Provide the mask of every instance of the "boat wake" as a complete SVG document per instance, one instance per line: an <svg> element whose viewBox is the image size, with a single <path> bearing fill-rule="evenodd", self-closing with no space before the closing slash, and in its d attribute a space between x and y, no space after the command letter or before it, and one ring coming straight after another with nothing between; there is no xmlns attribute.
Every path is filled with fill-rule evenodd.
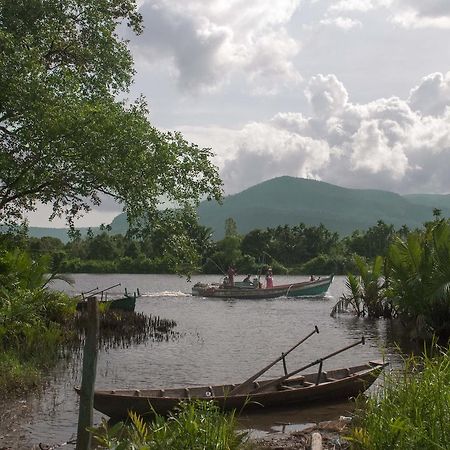
<svg viewBox="0 0 450 450"><path fill-rule="evenodd" d="M191 296L191 294L179 291L162 291L160 292L149 292L143 293L142 292L141 297L184 297Z"/></svg>

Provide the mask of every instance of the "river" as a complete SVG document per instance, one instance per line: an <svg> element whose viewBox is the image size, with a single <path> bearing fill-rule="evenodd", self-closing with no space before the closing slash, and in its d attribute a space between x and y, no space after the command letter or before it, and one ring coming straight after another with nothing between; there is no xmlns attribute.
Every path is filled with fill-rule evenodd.
<svg viewBox="0 0 450 450"><path fill-rule="evenodd" d="M367 344L358 346L325 362L323 370L354 365L384 357L395 367L400 364L401 358L396 342L407 346L407 341L389 320L367 321L345 313L333 319L330 312L335 302L345 290L345 277L335 277L326 297L318 299L223 300L192 297L189 292L196 281L220 281L220 276L193 276L191 283L176 275L75 274L75 286L68 289L57 283L53 287L76 293L98 287L102 288L121 283L111 294L121 294L126 286L129 292L139 288L142 296L137 300L136 311L176 321L177 339L160 342L150 342L124 348L104 350L99 353L96 384L98 388L133 388L208 385L242 381L269 363L313 330L316 324L320 331L286 358L289 371L359 340L364 334ZM14 432L15 448L27 448L40 442L51 444L66 442L75 436L78 411L78 398L72 387L80 384L80 360L60 365L49 374L47 385L43 392L22 403L24 412L19 419ZM310 408L302 411L292 410L259 414L241 419L243 426L253 430L277 431L283 422L299 428L307 423L344 414L351 407L347 402L336 406ZM307 279L303 277L274 276L274 284L280 284ZM264 377L282 376L282 366L276 365ZM10 445L11 435L0 438L0 447ZM101 416L96 413L95 420L99 423Z"/></svg>

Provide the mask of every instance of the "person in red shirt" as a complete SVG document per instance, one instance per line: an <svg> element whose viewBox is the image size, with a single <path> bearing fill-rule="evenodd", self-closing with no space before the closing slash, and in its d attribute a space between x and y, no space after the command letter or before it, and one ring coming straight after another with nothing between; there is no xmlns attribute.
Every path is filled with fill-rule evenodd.
<svg viewBox="0 0 450 450"><path fill-rule="evenodd" d="M234 276L237 272L236 271L232 265L230 265L227 272L228 278L229 286L233 287L234 285Z"/></svg>
<svg viewBox="0 0 450 450"><path fill-rule="evenodd" d="M272 270L270 266L267 270L266 275L266 288L272 288L273 286Z"/></svg>

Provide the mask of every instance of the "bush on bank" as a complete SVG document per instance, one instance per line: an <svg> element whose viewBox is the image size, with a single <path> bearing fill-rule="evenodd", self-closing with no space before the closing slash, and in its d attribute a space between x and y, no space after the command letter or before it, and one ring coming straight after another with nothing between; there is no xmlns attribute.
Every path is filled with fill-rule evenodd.
<svg viewBox="0 0 450 450"><path fill-rule="evenodd" d="M349 437L355 450L386 450L393 449L426 450L448 449L450 438L450 349L436 357L431 358L426 355L422 357L411 357L405 361L405 369L400 373L387 374L383 384L376 396L369 398L362 408L356 412L355 425Z"/></svg>

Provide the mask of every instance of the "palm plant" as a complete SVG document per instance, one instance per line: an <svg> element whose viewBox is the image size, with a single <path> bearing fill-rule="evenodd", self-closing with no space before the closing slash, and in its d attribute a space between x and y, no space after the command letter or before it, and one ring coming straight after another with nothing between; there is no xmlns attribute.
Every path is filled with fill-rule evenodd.
<svg viewBox="0 0 450 450"><path fill-rule="evenodd" d="M405 242L398 238L391 246L388 253L388 260L390 284L388 294L396 304L402 316L415 321L418 326L422 324L432 332L442 336L450 336L450 226L448 222L442 220L429 227L422 233L409 234Z"/></svg>
<svg viewBox="0 0 450 450"><path fill-rule="evenodd" d="M375 318L385 315L392 315L392 311L385 295L385 287L383 274L384 266L384 260L381 256L377 256L373 261L371 266L360 256L356 255L354 261L359 275L348 274L346 282L346 287L350 294L343 294L332 310L331 315L334 316L339 312L346 310L351 306L358 317L367 315L368 317Z"/></svg>

